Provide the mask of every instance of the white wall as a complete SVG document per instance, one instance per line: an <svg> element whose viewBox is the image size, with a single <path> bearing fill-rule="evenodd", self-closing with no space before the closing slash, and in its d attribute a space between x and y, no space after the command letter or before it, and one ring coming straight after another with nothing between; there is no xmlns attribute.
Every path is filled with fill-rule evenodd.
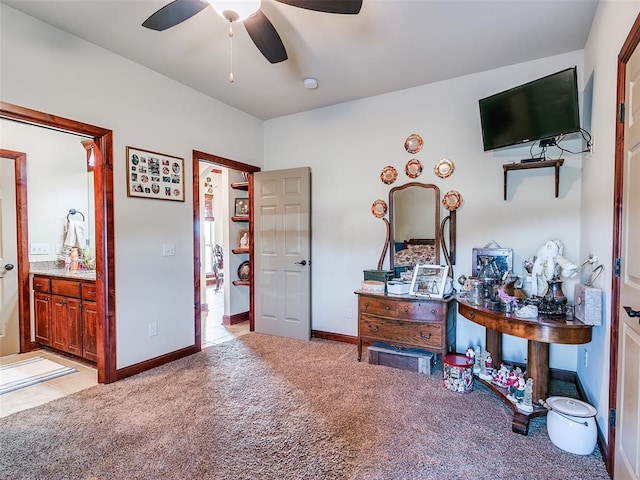
<svg viewBox="0 0 640 480"><path fill-rule="evenodd" d="M271 120L265 123L265 168L269 170L308 165L312 170L313 329L357 335L357 302L353 291L358 289L365 269L375 269L385 237L385 224L370 213L371 203L378 198L387 200L389 188L411 181L404 173L404 164L413 157L418 158L426 167L417 181L437 184L443 193L453 189L462 193L464 202L457 215L457 263L454 277L471 274L472 248L484 246L492 240L506 248L514 248L514 272L522 274L522 259L533 256L548 238L559 238L565 243L565 255L575 263L580 261L580 179L581 157L569 154L561 171L559 199L554 198L553 168L510 173L508 200L503 200L503 163L529 157L529 146L484 153L482 145L478 105L480 98L574 65L582 72L582 50L442 82ZM484 342L484 329L459 316L457 331L457 349L462 352L468 346ZM576 347L554 345L551 349L551 367L576 370ZM525 339L506 338L503 358L523 362L527 354ZM455 162L455 172L448 179L439 179L432 168L443 156ZM404 150L404 140L411 133L422 135L424 148L412 156ZM399 172L398 180L388 187L379 180L379 173L385 165L393 165ZM571 282L567 282L565 292L571 300L573 290Z"/></svg>
<svg viewBox="0 0 640 480"><path fill-rule="evenodd" d="M93 183L89 181L86 162L86 151L80 142L84 139L74 135L0 119L0 144L2 148L27 153L27 178L28 238L30 244L41 244L49 246L49 254L29 254L29 262L53 261L58 259L58 247L62 245L68 212L72 207L84 214L86 228L94 223L90 222L89 191L93 197ZM70 219L81 220L81 216L73 215ZM86 230L87 240L90 233ZM90 246L95 250L95 243Z"/></svg>
<svg viewBox="0 0 640 480"><path fill-rule="evenodd" d="M591 343L578 349L578 374L589 398L593 400L598 412L597 421L606 438L609 434L607 429L610 356L611 302L613 222L613 196L617 75L617 57L628 34L640 10L640 1L600 1L585 48L584 65L585 82L592 78L593 88L593 97L590 128L594 141L594 155L583 162L581 208L581 251L583 256L593 253L599 256L600 261L605 267L604 274L599 277L595 285L605 291L604 318L602 326L593 328ZM584 365L584 350L588 351L588 366Z"/></svg>
<svg viewBox="0 0 640 480"><path fill-rule="evenodd" d="M260 120L223 104L136 64L36 20L4 5L0 5L1 96L4 101L113 130L114 172L117 366L120 368L192 345L194 341L193 246L191 168L192 149L196 149L254 165L262 165L263 132ZM164 201L126 197L125 157L126 146L133 146L185 158L186 202ZM175 243L176 256L162 257L162 243ZM148 337L149 322L158 322L158 336Z"/></svg>

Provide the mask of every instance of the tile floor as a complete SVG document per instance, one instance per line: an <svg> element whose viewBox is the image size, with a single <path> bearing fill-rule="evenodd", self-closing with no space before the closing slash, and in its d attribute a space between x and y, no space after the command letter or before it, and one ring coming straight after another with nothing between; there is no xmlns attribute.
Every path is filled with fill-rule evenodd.
<svg viewBox="0 0 640 480"><path fill-rule="evenodd" d="M0 418L5 416L46 403L50 401L96 385L97 381L97 371L93 367L47 350L38 350L27 353L0 357L0 365L38 356L51 360L60 364L74 368L77 372L1 395L0 396ZM249 326L248 322L230 326L221 325L224 312L224 296L222 290L215 292L212 286L207 291L207 297L208 311L204 311L202 317L202 347L206 348L232 339L249 332Z"/></svg>

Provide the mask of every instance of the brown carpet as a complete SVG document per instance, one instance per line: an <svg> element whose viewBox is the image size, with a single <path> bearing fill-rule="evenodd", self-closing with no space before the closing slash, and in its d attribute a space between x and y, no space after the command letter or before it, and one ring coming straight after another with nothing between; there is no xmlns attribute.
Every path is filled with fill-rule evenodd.
<svg viewBox="0 0 640 480"><path fill-rule="evenodd" d="M548 439L545 418L533 419L528 437L511 432L511 410L484 388L478 387L470 394L453 393L443 387L440 372L431 376L357 362L355 345L316 340L308 342L278 338L252 333L148 372L108 385L103 385L0 419L0 478L5 479L181 479L387 479L608 479L599 450L588 456L573 455L556 448Z"/></svg>

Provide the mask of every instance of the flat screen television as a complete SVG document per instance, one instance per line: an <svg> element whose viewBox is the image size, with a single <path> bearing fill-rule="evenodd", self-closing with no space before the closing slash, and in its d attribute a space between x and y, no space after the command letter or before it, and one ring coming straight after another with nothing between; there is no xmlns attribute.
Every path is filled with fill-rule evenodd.
<svg viewBox="0 0 640 480"><path fill-rule="evenodd" d="M493 95L479 100L480 115L484 149L486 151L527 142L553 138L561 135L580 131L576 66Z"/></svg>

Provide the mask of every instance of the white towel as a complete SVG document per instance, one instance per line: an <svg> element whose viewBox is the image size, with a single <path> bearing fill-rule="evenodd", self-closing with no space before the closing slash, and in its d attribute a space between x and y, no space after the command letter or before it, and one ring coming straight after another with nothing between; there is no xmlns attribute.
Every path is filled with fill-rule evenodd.
<svg viewBox="0 0 640 480"><path fill-rule="evenodd" d="M66 232L64 243L64 247L72 247L85 248L86 244L85 233L85 225L83 221L67 221Z"/></svg>

